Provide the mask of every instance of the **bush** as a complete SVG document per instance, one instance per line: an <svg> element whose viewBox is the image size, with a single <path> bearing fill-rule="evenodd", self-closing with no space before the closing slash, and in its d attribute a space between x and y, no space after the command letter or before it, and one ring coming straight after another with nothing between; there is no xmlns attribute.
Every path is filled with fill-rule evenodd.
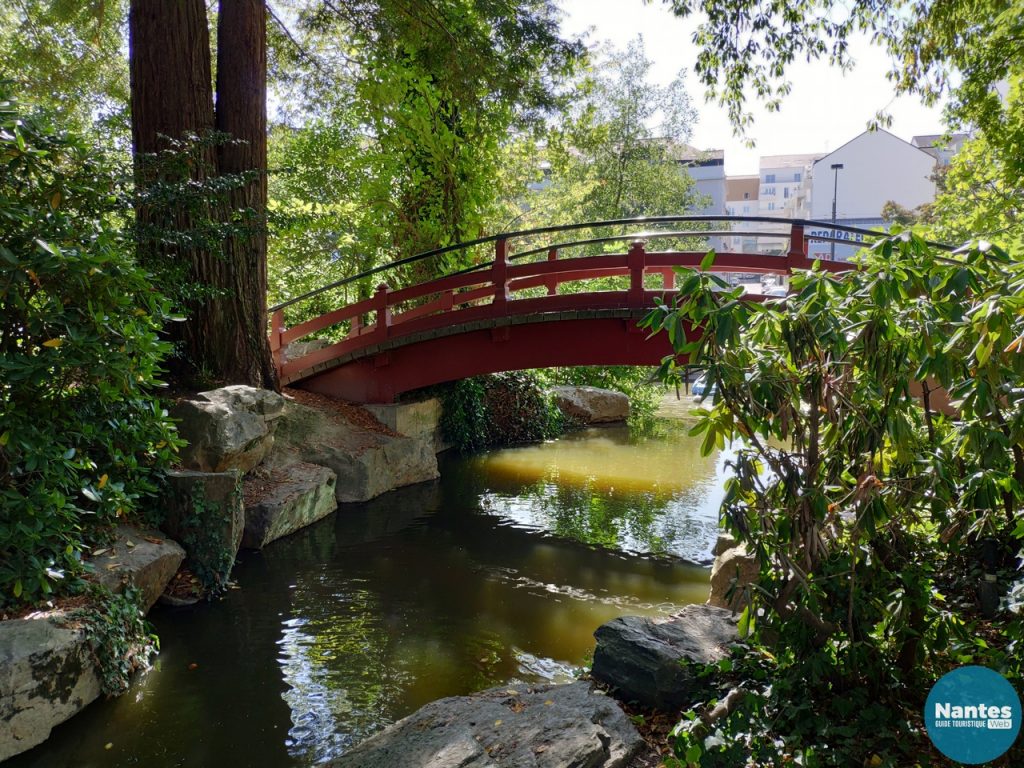
<svg viewBox="0 0 1024 768"><path fill-rule="evenodd" d="M444 439L461 451L470 451L499 446L540 441L555 437L562 432L563 419L552 398L546 394L537 375L529 371L512 371L467 379L453 383L442 395L442 415L441 426Z"/></svg>
<svg viewBox="0 0 1024 768"><path fill-rule="evenodd" d="M1022 617L1014 612L1014 592L999 613L999 593L1019 578L1024 519L1024 267L1000 248L977 242L948 255L909 235L885 240L864 255L859 269L839 277L815 270L793 274L790 299L758 304L747 302L712 274L682 270L678 306L653 310L645 324L668 332L678 355L665 361L661 373L671 381L685 362L705 367L720 396L695 427L706 453L730 443L736 448L722 509L723 524L760 560L760 579L744 595L740 624L759 651L738 665L737 682L748 693L713 738L694 740L681 728L679 756L689 765L738 765L737 744L754 765L910 765L927 760L920 714L930 685L952 667L973 662L990 666L1018 683L1024 671ZM679 331L688 325L699 331L691 342ZM951 408L939 407L948 392Z"/></svg>
<svg viewBox="0 0 1024 768"><path fill-rule="evenodd" d="M167 303L132 259L133 247L122 211L131 210L120 181L129 177L102 153L57 130L16 102L0 97L0 262L4 266L0 299L0 596L0 609L34 602L76 581L83 547L103 539L118 521L136 511L142 499L154 491L154 473L172 460L178 440L165 411L152 394L167 347L157 336L168 315Z"/></svg>

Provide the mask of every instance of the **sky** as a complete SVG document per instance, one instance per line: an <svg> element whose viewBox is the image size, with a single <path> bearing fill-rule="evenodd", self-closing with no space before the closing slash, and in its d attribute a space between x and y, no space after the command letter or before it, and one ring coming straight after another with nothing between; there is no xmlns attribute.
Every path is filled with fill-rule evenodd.
<svg viewBox="0 0 1024 768"><path fill-rule="evenodd" d="M749 132L757 147L748 150L743 140L734 136L724 108L704 101L704 89L693 73L697 50L691 40L697 21L676 18L662 1L646 5L640 0L559 0L566 15L562 23L564 33L586 35L588 43L608 41L620 49L642 34L648 58L654 62L650 78L662 86L670 83L681 68L686 68L688 90L699 115L691 143L699 149L724 149L727 175L756 174L760 155L831 152L863 131L879 109L887 109L894 119L889 131L908 141L913 135L942 133L941 107L926 108L914 97L895 98L891 84L884 78L889 65L886 53L862 36L851 43L850 50L858 65L846 74L822 61L812 64L796 61L787 76L794 86L777 113L768 113L753 101L749 105L755 120Z"/></svg>

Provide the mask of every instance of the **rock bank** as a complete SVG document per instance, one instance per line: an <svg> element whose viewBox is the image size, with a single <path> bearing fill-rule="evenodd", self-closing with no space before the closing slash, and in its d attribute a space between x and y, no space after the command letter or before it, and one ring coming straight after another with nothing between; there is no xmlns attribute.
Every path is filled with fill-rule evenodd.
<svg viewBox="0 0 1024 768"><path fill-rule="evenodd" d="M596 646L591 674L594 678L611 686L619 699L657 709L673 710L692 702L701 683L693 666L715 663L728 656L729 648L739 641L736 621L729 610L706 605L689 605L669 621L658 622L649 618L633 616L618 617L595 630Z"/></svg>
<svg viewBox="0 0 1024 768"><path fill-rule="evenodd" d="M512 685L487 690L468 696L445 698L429 704L353 748L331 764L335 768L556 768L575 766L590 768L625 768L645 747L645 743L617 703L584 681L566 685Z"/></svg>

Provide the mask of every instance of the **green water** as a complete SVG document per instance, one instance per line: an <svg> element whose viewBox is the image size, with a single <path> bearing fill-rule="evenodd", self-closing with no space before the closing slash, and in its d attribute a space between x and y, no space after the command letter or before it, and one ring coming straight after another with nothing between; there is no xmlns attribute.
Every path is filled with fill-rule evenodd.
<svg viewBox="0 0 1024 768"><path fill-rule="evenodd" d="M298 766L322 762L429 701L512 681L567 680L592 651L594 628L621 614L665 615L707 596L709 550L715 537L724 458L703 458L680 424L670 424L656 437L631 436L625 428L591 429L553 442L466 458L442 456L441 481L399 490L364 505L352 505L318 524L274 544L261 553L243 553L233 574L238 586L219 601L191 609L155 608L150 617L164 645L155 665L123 698L97 703L56 730L48 743L6 764L14 768L26 766Z"/></svg>

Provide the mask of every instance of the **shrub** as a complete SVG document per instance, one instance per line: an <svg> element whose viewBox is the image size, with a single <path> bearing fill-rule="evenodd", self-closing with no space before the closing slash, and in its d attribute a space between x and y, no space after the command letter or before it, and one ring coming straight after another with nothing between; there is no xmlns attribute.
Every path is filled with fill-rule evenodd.
<svg viewBox="0 0 1024 768"><path fill-rule="evenodd" d="M133 248L123 211L130 209L120 181L129 177L104 154L59 131L21 105L0 95L0 308L0 609L36 601L77 580L82 547L104 538L119 519L132 514L154 488L154 472L170 462L178 442L168 416L153 394L167 346L158 339L158 331L168 318L167 303L132 259Z"/></svg>
<svg viewBox="0 0 1024 768"><path fill-rule="evenodd" d="M793 274L789 299L761 304L747 302L712 274L682 269L678 306L657 308L645 323L668 333L678 355L665 360L661 373L670 380L684 361L705 367L720 396L695 427L707 453L730 442L736 449L722 512L723 524L759 558L759 582L742 596L746 607L739 623L762 653L740 664L737 680L748 693L711 742L680 736L679 755L687 764L720 765L743 759L721 753L741 745L753 764L902 765L924 759L920 715L930 684L954 665L983 663L1018 681L1022 676L1021 615L998 612L998 594L991 600L991 580L1005 588L1017 578L1024 527L1024 266L999 248L976 242L948 255L909 235L885 240L863 255L860 269L838 277L816 270ZM688 325L697 331L691 342L681 330ZM953 407L939 408L946 392Z"/></svg>
<svg viewBox="0 0 1024 768"><path fill-rule="evenodd" d="M441 426L444 439L463 452L519 443L534 442L552 438L561 433L563 425L562 417L551 397L546 394L537 374L529 371L513 371L462 380L453 384L442 394L442 415Z"/></svg>

